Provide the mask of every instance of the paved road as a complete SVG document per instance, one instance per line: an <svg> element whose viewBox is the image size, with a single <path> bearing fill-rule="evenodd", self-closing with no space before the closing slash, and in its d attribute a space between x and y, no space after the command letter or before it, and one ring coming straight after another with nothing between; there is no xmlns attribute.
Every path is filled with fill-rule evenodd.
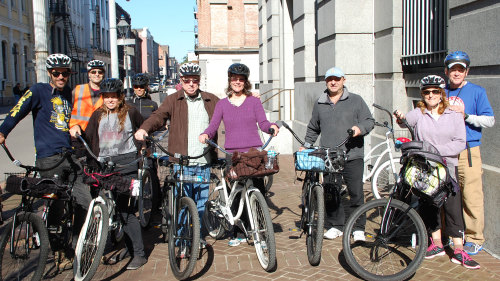
<svg viewBox="0 0 500 281"><path fill-rule="evenodd" d="M208 280L347 280L359 280L352 273L344 261L340 239L324 241L321 264L316 267L310 266L307 260L305 237L299 237L300 233L295 231L300 218L300 182L294 182L295 175L292 164L292 157L288 155L281 155L280 160L281 172L275 176L275 180L268 201L271 211L276 237L278 266L276 271L272 273L267 273L262 270L257 260L253 246L243 244L237 247L229 247L226 240L215 241L208 239L209 245L198 262L193 279ZM94 280L175 280L169 268L167 254L167 244L160 243L160 230L154 228L143 233L149 259L148 264L136 271L125 271L126 261L121 262L116 265L101 265ZM450 262L448 256L439 257L429 261L425 260L413 279L420 280L500 280L500 261L482 251L475 259L481 264L482 268L478 270L468 270ZM52 278L54 280L71 280L73 271L67 271ZM6 210L19 203L18 199L12 197L5 202ZM368 184L365 189L368 195Z"/></svg>

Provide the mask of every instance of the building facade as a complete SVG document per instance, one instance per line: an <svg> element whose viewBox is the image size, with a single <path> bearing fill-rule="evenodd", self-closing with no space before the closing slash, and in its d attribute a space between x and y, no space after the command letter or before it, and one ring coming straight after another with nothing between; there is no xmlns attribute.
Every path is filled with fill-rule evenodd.
<svg viewBox="0 0 500 281"><path fill-rule="evenodd" d="M0 105L8 105L13 104L14 100L13 95L13 87L19 82L22 89L35 83L36 79L34 72L33 62L34 52L33 48L34 44L33 29L33 12L30 0L0 0Z"/></svg>
<svg viewBox="0 0 500 281"><path fill-rule="evenodd" d="M334 66L341 68L346 74L346 85L350 91L361 95L370 107L374 102L390 110L400 109L404 112L411 110L419 97L418 81L425 75L436 74L445 77L443 61L447 53L461 49L470 55L472 62L468 80L485 88L494 111L499 114L500 100L497 89L500 82L500 50L497 39L500 34L500 7L496 1L375 0L259 0L259 59L261 78L261 92L270 91L276 93L284 89L293 89L293 95L278 95L282 119L289 120L295 130L303 136L312 111L313 104L326 88L324 78L326 70ZM500 256L500 227L498 223L500 192L494 183L500 175L500 163L497 159L500 152L494 141L500 132L495 127L483 130L482 150L486 221L485 228L486 242L485 249ZM367 148L383 139L383 129L376 128L365 140ZM388 120L387 114L372 108L375 119L380 122ZM406 131L397 129L396 136L405 135ZM275 109L276 103L267 104L268 109ZM299 144L293 143L293 149L297 148ZM292 139L287 140L292 148Z"/></svg>
<svg viewBox="0 0 500 281"><path fill-rule="evenodd" d="M227 85L227 70L230 65L236 62L246 64L250 69L250 75L249 79L255 90L258 89L260 80L259 75L258 52L259 41L258 36L258 0L197 0L197 11L194 18L198 21L195 27L195 35L196 41L195 52L198 57L198 61L202 69L201 82L200 87L221 97L225 96L224 92Z"/></svg>

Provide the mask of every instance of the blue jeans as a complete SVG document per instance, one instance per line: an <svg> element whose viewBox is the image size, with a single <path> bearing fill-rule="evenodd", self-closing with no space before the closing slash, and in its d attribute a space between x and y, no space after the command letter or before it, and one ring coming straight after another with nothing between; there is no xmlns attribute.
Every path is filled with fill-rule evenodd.
<svg viewBox="0 0 500 281"><path fill-rule="evenodd" d="M209 184L207 183L183 183L184 191L184 195L193 199L197 207L198 213L200 220L200 226L203 230L202 220L205 208L205 204L208 199L209 193ZM183 169L184 176L201 176L207 182L210 178L210 165L201 165L199 166L184 166ZM180 166L176 164L174 167L174 173L176 173L180 170ZM174 196L176 191L174 188Z"/></svg>

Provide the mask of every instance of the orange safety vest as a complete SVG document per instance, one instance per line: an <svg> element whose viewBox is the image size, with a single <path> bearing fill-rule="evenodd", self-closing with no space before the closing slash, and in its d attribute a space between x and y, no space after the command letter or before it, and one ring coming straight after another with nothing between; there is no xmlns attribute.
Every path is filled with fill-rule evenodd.
<svg viewBox="0 0 500 281"><path fill-rule="evenodd" d="M103 103L102 95L97 102L93 106L92 101L91 90L89 84L82 84L76 86L75 90L75 94L74 103L71 115L70 124L70 128L78 124L84 132L88 124L90 118L93 112L98 109Z"/></svg>

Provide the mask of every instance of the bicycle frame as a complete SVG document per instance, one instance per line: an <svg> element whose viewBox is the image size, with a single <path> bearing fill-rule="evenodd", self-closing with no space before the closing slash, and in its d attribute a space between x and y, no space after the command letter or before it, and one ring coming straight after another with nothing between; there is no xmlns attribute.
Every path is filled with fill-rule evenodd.
<svg viewBox="0 0 500 281"><path fill-rule="evenodd" d="M364 158L365 168L368 167L367 163L376 157L376 162L372 166L368 173L363 175L363 182L365 182L372 177L384 158L384 156L388 154L388 161L394 158L390 143L391 143L390 137L393 133L393 129L389 129L385 134L385 141L382 142L373 147ZM379 154L374 154L378 149L383 147L385 145L385 149ZM392 171L397 173L395 165L391 162L391 167ZM388 126L383 126L386 127Z"/></svg>

